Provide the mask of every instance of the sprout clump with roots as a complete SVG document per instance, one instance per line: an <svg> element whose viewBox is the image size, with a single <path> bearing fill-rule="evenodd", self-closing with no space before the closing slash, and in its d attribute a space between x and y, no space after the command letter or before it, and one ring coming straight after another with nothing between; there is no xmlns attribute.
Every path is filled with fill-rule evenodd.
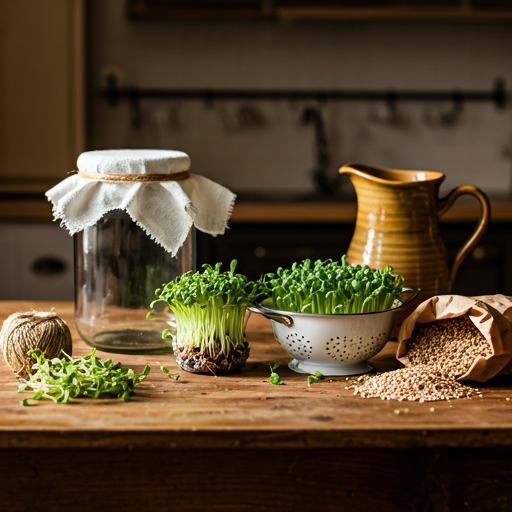
<svg viewBox="0 0 512 512"><path fill-rule="evenodd" d="M244 275L235 273L237 261L232 260L229 271L221 272L221 263L217 263L214 268L207 264L203 265L202 271L189 271L156 291L157 300L150 304L152 308L162 304L173 312L176 320L177 332L173 345L176 360L179 366L184 370L196 373L224 374L239 371L249 356L249 348L245 335L245 318L246 308L260 295L264 288L262 283L250 281Z"/></svg>

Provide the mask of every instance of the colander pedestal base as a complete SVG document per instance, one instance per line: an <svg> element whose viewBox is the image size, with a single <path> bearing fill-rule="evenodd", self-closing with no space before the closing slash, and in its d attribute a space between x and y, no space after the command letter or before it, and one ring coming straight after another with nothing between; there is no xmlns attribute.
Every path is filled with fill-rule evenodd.
<svg viewBox="0 0 512 512"><path fill-rule="evenodd" d="M374 368L365 362L363 362L352 364L338 364L318 363L311 361L298 361L297 359L293 359L288 365L290 369L298 373L314 375L318 370L325 376L348 376L364 374L373 370Z"/></svg>

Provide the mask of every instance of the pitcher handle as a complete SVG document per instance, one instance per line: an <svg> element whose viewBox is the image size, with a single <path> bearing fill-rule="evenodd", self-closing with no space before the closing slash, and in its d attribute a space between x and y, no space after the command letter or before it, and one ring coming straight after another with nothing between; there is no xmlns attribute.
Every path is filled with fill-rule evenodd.
<svg viewBox="0 0 512 512"><path fill-rule="evenodd" d="M481 214L476 227L474 231L457 254L454 260L450 273L450 282L453 283L459 267L462 262L476 245L482 236L488 224L490 217L490 203L485 193L475 186L469 185L462 185L453 190L446 196L438 200L438 216L440 217L446 213L453 205L458 198L463 195L472 195L478 199L481 207Z"/></svg>

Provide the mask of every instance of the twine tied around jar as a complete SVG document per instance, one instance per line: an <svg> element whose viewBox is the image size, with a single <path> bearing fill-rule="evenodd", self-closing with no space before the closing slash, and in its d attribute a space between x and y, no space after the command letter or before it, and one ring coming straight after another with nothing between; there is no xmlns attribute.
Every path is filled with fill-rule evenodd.
<svg viewBox="0 0 512 512"><path fill-rule="evenodd" d="M188 170L170 174L114 174L88 173L80 170L75 172L79 177L90 179L107 182L119 183L128 182L150 182L173 181L181 181L189 178L190 174Z"/></svg>
<svg viewBox="0 0 512 512"><path fill-rule="evenodd" d="M193 226L203 232L216 236L224 233L234 205L235 195L228 189L203 176L190 172L190 157L181 151L169 150L133 150L123 149L91 151L79 155L74 173L45 193L53 205L53 216L73 235L97 224L112 210L122 210L130 216L133 222L174 257L184 242Z"/></svg>

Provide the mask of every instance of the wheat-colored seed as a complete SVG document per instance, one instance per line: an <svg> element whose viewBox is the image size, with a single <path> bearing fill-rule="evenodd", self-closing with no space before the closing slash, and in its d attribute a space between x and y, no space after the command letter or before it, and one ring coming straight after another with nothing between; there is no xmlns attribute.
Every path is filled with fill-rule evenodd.
<svg viewBox="0 0 512 512"><path fill-rule="evenodd" d="M490 344L471 321L468 315L424 324L417 324L409 341L403 360L406 367L395 371L362 377L350 382L346 389L353 389L354 393L366 398L377 398L402 401L406 400L424 402L465 398L470 398L475 390L479 397L483 397L480 391L460 384L456 379L467 372L477 357L488 357L492 352Z"/></svg>
<svg viewBox="0 0 512 512"><path fill-rule="evenodd" d="M353 389L354 393L366 398L372 397L402 401L406 400L424 402L470 397L472 393L472 389L459 383L452 378L426 365L419 365L408 368L403 368L390 372L382 373L367 377L361 382L352 384L348 389Z"/></svg>
<svg viewBox="0 0 512 512"><path fill-rule="evenodd" d="M477 357L487 357L491 355L491 346L467 315L454 318L441 320L425 324L416 324L415 328L407 347L407 351L403 358L405 366L415 366L419 364L424 364L443 371L452 377L457 378L467 372Z"/></svg>

